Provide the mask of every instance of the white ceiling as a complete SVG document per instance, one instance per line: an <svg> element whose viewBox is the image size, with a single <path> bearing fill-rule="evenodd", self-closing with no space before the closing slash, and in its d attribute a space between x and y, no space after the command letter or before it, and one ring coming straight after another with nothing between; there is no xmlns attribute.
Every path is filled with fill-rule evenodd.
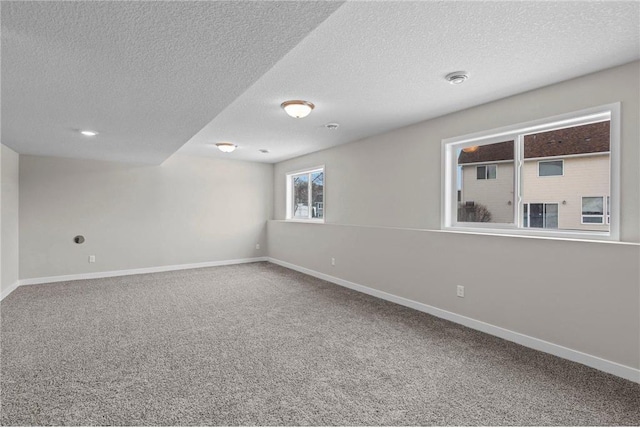
<svg viewBox="0 0 640 428"><path fill-rule="evenodd" d="M640 2L444 2L416 2L259 2L164 2L150 3L56 2L20 3L2 2L2 142L22 153L159 163L176 151L232 159L274 162L337 145L458 110L639 59L640 55ZM288 99L307 99L317 106L307 119L290 119L278 105ZM471 79L461 87L447 84L442 77L459 69L470 71ZM240 147L232 154L223 154L213 146L217 141L231 141ZM79 136L75 128L93 128L101 133L94 140ZM339 130L329 131L322 126L329 122L340 122Z"/></svg>
<svg viewBox="0 0 640 428"><path fill-rule="evenodd" d="M222 111L341 4L328 2L115 2L71 1L17 2L1 1L2 81L2 142L20 153L160 164ZM100 133L96 138L85 138L76 129L92 129Z"/></svg>

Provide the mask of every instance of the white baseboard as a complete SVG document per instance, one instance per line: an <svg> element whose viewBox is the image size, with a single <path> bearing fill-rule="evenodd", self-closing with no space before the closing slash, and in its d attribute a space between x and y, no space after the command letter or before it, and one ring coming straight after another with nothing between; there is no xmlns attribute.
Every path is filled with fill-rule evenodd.
<svg viewBox="0 0 640 428"><path fill-rule="evenodd" d="M533 349L547 353L597 369L635 382L640 383L640 370L620 364L562 346L506 329L471 318L398 296L309 269L280 260L268 257L269 262L325 280L329 282L405 306L492 335Z"/></svg>
<svg viewBox="0 0 640 428"><path fill-rule="evenodd" d="M228 260L208 262L152 267L112 271L97 272L36 278L25 279L19 280L17 285L29 285L60 282L76 280L93 279L141 274L181 270L208 267L239 264L256 262L267 261L267 257L258 257L254 258L249 258Z"/></svg>
<svg viewBox="0 0 640 428"><path fill-rule="evenodd" d="M20 281L17 281L7 287L7 289L3 291L2 292L0 295L0 301L4 299L6 297L12 292L20 285L19 282Z"/></svg>

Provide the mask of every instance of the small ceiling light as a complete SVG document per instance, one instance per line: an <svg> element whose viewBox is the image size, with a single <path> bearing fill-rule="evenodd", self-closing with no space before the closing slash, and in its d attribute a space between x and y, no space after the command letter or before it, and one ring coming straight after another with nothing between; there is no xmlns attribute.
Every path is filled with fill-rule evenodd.
<svg viewBox="0 0 640 428"><path fill-rule="evenodd" d="M471 147L466 147L462 149L462 151L468 153L472 153L478 150L480 148L477 146L469 146Z"/></svg>
<svg viewBox="0 0 640 428"><path fill-rule="evenodd" d="M315 107L313 103L301 100L290 100L282 103L281 106L289 116L299 119L308 116Z"/></svg>
<svg viewBox="0 0 640 428"><path fill-rule="evenodd" d="M94 131L88 130L81 130L80 133L85 136L89 137L93 137L97 135L98 135L98 133Z"/></svg>
<svg viewBox="0 0 640 428"><path fill-rule="evenodd" d="M337 123L328 123L324 125L327 129L332 130L336 130L339 126L339 124Z"/></svg>
<svg viewBox="0 0 640 428"><path fill-rule="evenodd" d="M458 72L449 73L445 78L450 84L457 85L464 83L469 77L469 76L468 72L462 71L456 71Z"/></svg>
<svg viewBox="0 0 640 428"><path fill-rule="evenodd" d="M230 153L234 151L237 147L237 146L231 143L225 142L221 143L217 143L216 145L219 150L226 153Z"/></svg>

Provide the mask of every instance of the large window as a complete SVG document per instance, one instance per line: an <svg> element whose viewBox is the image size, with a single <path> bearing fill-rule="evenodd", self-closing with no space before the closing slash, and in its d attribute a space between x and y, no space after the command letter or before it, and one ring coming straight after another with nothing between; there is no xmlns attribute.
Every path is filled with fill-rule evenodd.
<svg viewBox="0 0 640 428"><path fill-rule="evenodd" d="M312 169L291 173L287 175L287 219L293 220L324 221L324 167L317 167Z"/></svg>
<svg viewBox="0 0 640 428"><path fill-rule="evenodd" d="M443 228L492 232L609 239L619 239L618 205L612 207L609 201L618 202L619 188L619 103L579 112L443 141Z"/></svg>

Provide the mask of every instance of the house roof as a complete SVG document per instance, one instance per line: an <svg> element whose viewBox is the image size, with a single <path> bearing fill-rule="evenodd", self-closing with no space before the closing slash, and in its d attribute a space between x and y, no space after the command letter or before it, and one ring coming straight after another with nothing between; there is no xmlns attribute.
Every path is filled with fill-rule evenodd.
<svg viewBox="0 0 640 428"><path fill-rule="evenodd" d="M573 127L526 135L524 139L524 158L534 158L551 157L606 152L610 151L610 122L606 121ZM513 140L481 146L475 152L461 152L458 158L458 164L478 163L505 160L510 160L514 158Z"/></svg>

